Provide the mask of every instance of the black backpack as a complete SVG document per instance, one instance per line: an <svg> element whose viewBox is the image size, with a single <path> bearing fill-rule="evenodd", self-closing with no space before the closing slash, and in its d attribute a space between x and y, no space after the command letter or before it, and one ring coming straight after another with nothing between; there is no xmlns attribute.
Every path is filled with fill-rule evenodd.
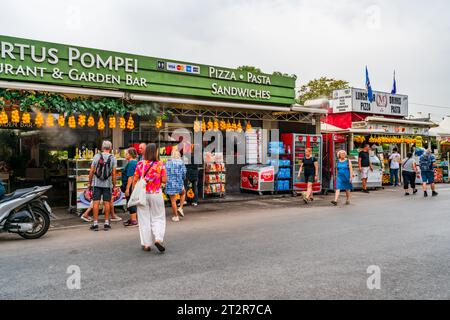
<svg viewBox="0 0 450 320"><path fill-rule="evenodd" d="M112 164L111 166L112 159L112 155L109 155L106 161L104 159L102 154L100 154L100 157L97 163L95 170L95 176L99 179L103 181L106 181L111 176L112 172Z"/></svg>

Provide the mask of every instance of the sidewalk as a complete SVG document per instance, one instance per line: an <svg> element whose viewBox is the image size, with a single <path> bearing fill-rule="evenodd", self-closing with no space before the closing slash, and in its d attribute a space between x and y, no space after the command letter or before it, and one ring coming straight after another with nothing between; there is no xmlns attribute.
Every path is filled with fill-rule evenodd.
<svg viewBox="0 0 450 320"><path fill-rule="evenodd" d="M198 207L194 207L189 205L184 207L186 214L205 213L212 213L219 211L234 210L243 210L243 203L245 203L245 207L266 209L275 206L295 206L303 203L301 196L293 197L291 193L281 194L266 194L262 196L250 193L240 193L238 194L228 194L223 198L208 198L200 201ZM52 209L56 218L51 220L51 230L66 229L81 227L87 227L89 224L83 221L76 214L70 214L66 207L58 207ZM315 195L315 201L309 206L318 206L329 205L329 196L319 195ZM116 214L124 220L120 222L112 222L112 226L117 225L122 225L122 222L128 219L128 214L116 208ZM166 216L171 217L171 208L166 205ZM103 220L102 215L99 220Z"/></svg>

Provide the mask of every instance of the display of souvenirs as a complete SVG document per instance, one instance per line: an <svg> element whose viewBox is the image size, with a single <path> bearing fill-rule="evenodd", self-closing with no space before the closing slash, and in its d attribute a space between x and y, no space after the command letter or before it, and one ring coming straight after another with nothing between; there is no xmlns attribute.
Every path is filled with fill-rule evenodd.
<svg viewBox="0 0 450 320"><path fill-rule="evenodd" d="M225 193L225 185L223 184L213 184L205 186L204 191L205 194L214 194Z"/></svg>
<svg viewBox="0 0 450 320"><path fill-rule="evenodd" d="M209 184L218 183L225 183L226 181L226 177L225 173L221 173L217 174L206 174L205 178L205 182Z"/></svg>
<svg viewBox="0 0 450 320"><path fill-rule="evenodd" d="M208 173L213 173L224 172L226 171L226 167L224 163L216 163L212 164L206 164L205 168L205 172Z"/></svg>

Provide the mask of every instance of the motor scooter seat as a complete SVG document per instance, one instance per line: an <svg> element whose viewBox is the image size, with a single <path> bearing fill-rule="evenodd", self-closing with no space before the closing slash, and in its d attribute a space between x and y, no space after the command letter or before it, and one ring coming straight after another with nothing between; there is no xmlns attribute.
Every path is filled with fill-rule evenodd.
<svg viewBox="0 0 450 320"><path fill-rule="evenodd" d="M19 189L13 192L14 193L7 194L0 200L0 204L16 199L22 196L35 190L36 188L37 187L33 187L31 188Z"/></svg>

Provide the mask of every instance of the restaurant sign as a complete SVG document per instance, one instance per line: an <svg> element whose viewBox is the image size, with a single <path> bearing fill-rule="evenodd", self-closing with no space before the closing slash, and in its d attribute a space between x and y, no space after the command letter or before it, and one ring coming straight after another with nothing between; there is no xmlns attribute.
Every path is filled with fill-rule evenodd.
<svg viewBox="0 0 450 320"><path fill-rule="evenodd" d="M371 104L368 98L367 90L361 89L349 88L351 89L335 90L333 93L333 98L331 104L333 109L333 113L356 112L383 115L389 115L403 117L408 116L408 96L404 95L393 94L382 92L374 91L374 100Z"/></svg>
<svg viewBox="0 0 450 320"><path fill-rule="evenodd" d="M292 105L295 101L295 79L292 77L264 74L239 70L129 54L17 38L0 35L0 80L27 81L37 83L90 87L121 90L133 92L189 96L233 100L284 105Z"/></svg>

